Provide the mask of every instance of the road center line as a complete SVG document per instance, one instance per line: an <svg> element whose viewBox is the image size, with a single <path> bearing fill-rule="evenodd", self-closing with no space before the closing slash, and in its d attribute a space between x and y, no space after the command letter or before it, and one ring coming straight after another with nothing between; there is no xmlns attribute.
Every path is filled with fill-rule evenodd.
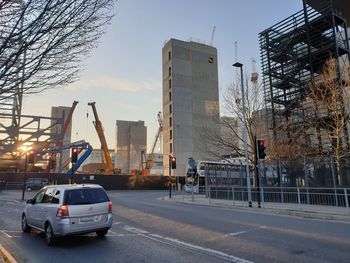
<svg viewBox="0 0 350 263"><path fill-rule="evenodd" d="M231 233L225 235L225 237L230 236L235 236L247 233L249 231L241 231L237 232Z"/></svg>

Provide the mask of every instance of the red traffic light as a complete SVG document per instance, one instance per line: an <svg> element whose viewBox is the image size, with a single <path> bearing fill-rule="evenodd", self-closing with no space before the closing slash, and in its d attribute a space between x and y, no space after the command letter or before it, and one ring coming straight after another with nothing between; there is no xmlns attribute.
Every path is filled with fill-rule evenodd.
<svg viewBox="0 0 350 263"><path fill-rule="evenodd" d="M79 149L77 148L72 148L71 151L71 161L72 163L76 163L78 160Z"/></svg>
<svg viewBox="0 0 350 263"><path fill-rule="evenodd" d="M258 159L265 159L266 155L265 150L266 149L265 144L265 140L261 139L258 139L257 142L257 151Z"/></svg>
<svg viewBox="0 0 350 263"><path fill-rule="evenodd" d="M170 165L171 169L176 169L176 157L170 157Z"/></svg>

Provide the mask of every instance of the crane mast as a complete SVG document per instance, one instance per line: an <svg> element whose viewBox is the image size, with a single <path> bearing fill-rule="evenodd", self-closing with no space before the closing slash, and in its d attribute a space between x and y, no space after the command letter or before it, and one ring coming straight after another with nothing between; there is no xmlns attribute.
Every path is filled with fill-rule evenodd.
<svg viewBox="0 0 350 263"><path fill-rule="evenodd" d="M72 107L71 108L64 122L63 127L62 127L60 136L58 140L56 140L56 146L61 148L59 152L59 163L57 168L54 169L56 169L58 168L57 172L61 172L62 168L62 164L63 162L62 157L62 153L63 139L66 132L71 122L73 114L78 103L78 101L73 101ZM55 162L56 164L57 153L51 153L50 156L50 162ZM50 170L50 166L49 164L49 168Z"/></svg>
<svg viewBox="0 0 350 263"><path fill-rule="evenodd" d="M98 116L95 104L97 104L95 102L91 102L87 104L92 107L93 112L95 119L94 125L100 141L101 143L101 149L104 155L107 166L107 170L108 169L112 170L114 168L107 144L103 129L102 124Z"/></svg>
<svg viewBox="0 0 350 263"><path fill-rule="evenodd" d="M162 142L161 138L163 130L163 121L161 112L158 112L157 117L158 122L159 126L156 136L151 149L151 156L155 155L154 154L155 148L157 144L157 143L160 139L160 149L161 147ZM163 149L159 150L162 151L162 150Z"/></svg>

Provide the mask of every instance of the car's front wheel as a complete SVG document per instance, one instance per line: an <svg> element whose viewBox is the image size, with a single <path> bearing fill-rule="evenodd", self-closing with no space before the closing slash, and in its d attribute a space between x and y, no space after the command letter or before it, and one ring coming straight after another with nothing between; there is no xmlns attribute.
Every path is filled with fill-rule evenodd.
<svg viewBox="0 0 350 263"><path fill-rule="evenodd" d="M30 232L31 228L32 227L28 226L27 221L25 214L23 214L22 217L22 231L25 232Z"/></svg>
<svg viewBox="0 0 350 263"><path fill-rule="evenodd" d="M55 237L52 227L50 223L46 223L45 228L45 236L46 244L50 246L53 246L55 242Z"/></svg>
<svg viewBox="0 0 350 263"><path fill-rule="evenodd" d="M104 229L106 230L97 231L96 233L98 237L103 237L108 233L108 229Z"/></svg>

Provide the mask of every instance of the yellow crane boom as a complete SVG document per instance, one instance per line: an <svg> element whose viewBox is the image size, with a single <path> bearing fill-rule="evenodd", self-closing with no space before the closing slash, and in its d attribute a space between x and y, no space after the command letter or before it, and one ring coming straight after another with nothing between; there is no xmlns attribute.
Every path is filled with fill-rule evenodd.
<svg viewBox="0 0 350 263"><path fill-rule="evenodd" d="M92 107L93 112L95 119L94 125L100 141L101 143L101 149L104 155L105 160L107 165L107 169L113 170L114 169L112 161L107 144L103 129L102 124L98 116L95 104L97 104L94 102L89 102L88 105Z"/></svg>

